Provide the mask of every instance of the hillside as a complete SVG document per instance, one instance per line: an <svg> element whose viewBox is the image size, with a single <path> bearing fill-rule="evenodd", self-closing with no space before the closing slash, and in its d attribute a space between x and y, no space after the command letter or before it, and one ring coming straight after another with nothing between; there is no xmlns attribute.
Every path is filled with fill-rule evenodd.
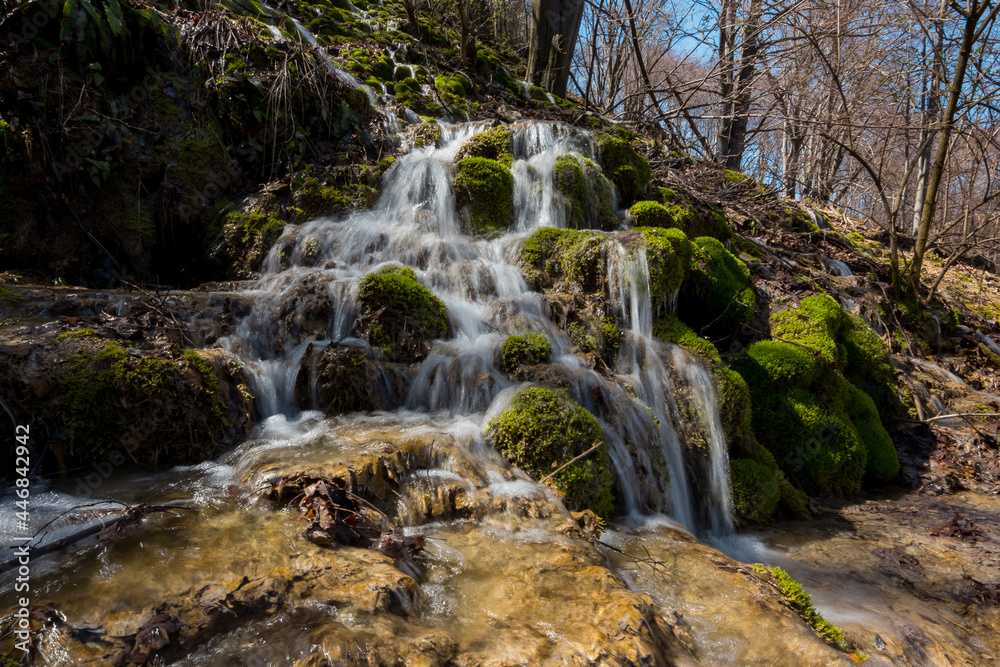
<svg viewBox="0 0 1000 667"><path fill-rule="evenodd" d="M1000 618L996 515L1000 485L1000 282L982 257L948 267L934 250L926 260L924 301L894 297L887 239L875 223L787 197L747 176L686 155L654 126L609 119L522 82L524 57L479 35L463 60L458 16L393 2L162 4L34 0L16 5L0 23L7 41L0 59L0 127L7 149L0 165L0 393L7 426L30 424L29 475L3 468L5 481L31 477L31 604L0 597L0 656L14 664L54 664L58 656L104 664L381 664L496 665L531 664L938 664L994 661ZM16 607L30 608L31 651L18 651ZM5 588L17 565L5 557L0 566ZM0 449L9 461L21 456L13 439ZM0 506L13 517L18 497L8 493ZM5 547L19 537L6 522Z"/></svg>

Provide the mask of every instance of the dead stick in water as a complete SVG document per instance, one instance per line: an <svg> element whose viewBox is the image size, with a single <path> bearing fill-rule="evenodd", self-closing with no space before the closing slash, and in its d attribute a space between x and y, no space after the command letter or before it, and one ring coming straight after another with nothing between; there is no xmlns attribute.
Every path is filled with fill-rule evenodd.
<svg viewBox="0 0 1000 667"><path fill-rule="evenodd" d="M953 414L939 415L921 420L905 419L900 419L900 421L919 423L928 423L941 420L962 417L1000 417L1000 413L955 413Z"/></svg>
<svg viewBox="0 0 1000 667"><path fill-rule="evenodd" d="M595 451L600 447L606 443L602 441L593 446L588 450L572 459L558 468L553 472L539 481L543 484L550 480L557 474L570 466L576 462L584 458Z"/></svg>

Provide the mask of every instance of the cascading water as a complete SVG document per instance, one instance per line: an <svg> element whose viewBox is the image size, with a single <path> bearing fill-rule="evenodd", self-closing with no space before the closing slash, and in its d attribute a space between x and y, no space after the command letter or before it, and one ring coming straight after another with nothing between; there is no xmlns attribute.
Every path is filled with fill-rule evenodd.
<svg viewBox="0 0 1000 667"><path fill-rule="evenodd" d="M669 350L652 336L653 312L649 291L649 270L643 249L631 252L616 242L617 255L609 259L610 295L629 331L621 350L616 372L633 389L638 400L629 397L619 384L607 381L571 353L572 341L548 318L542 295L530 290L511 259L524 233L541 226L563 226L565 206L553 183L557 156L595 157L588 136L570 128L541 122L514 126L515 232L496 239L477 239L464 235L451 186L451 169L458 149L485 125L442 126L441 146L416 149L399 159L387 173L384 194L373 210L356 212L344 220L321 219L287 229L265 260L264 274L253 290L254 310L223 344L245 362L254 381L263 418L280 412L293 416L295 380L309 341L323 345L339 342L367 345L350 337L356 312L357 283L368 273L390 264L406 265L447 305L453 338L436 342L416 372L398 408L470 416L484 413L511 382L494 364L496 352L510 326L546 333L554 348L553 361L571 377L570 394L605 421L609 448L625 513L670 510L675 519L693 531L699 526L678 430L673 380L664 356ZM717 415L701 424L711 443L712 532L731 529L725 446ZM669 500L664 506L649 493L642 494L637 470L655 470L657 455L669 462ZM683 363L701 413L718 412L707 375L697 375L697 363ZM332 315L308 329L316 303L329 303ZM593 401L594 394L615 407L615 417Z"/></svg>
<svg viewBox="0 0 1000 667"><path fill-rule="evenodd" d="M243 295L252 307L231 335L219 342L246 366L262 419L251 438L220 461L140 479L128 494L102 488L101 496L132 502L143 494L198 509L182 518L164 518L193 549L173 549L174 535L154 529L138 544L123 542L71 575L42 570L50 588L67 591L60 602L71 616L102 615L106 599L128 595L140 608L163 599L189 600L223 581L288 571L287 555L302 529L296 514L279 513L253 499L277 477L306 470L341 476L351 461L367 460L398 482L396 518L428 536L428 570L420 578L417 611L408 596L395 592L401 606L439 628L470 627L473 645L492 632L498 587L521 577L521 563L553 560L563 540L552 528L563 512L544 525L525 519L519 505L525 498L546 508L559 501L550 489L511 469L484 437L485 424L507 406L522 386L496 367L494 359L507 331L539 331L552 343L551 369L574 400L599 418L617 486L618 510L642 530L640 517L666 512L689 529L719 536L731 530L727 453L710 376L691 357L654 339L648 265L644 249L627 250L617 232L601 236L608 252L608 296L624 324L616 368L603 375L591 368L564 331L553 323L544 295L531 290L513 262L525 234L542 225L561 225L552 179L557 155L595 156L588 139L573 129L528 122L514 127L516 189L532 194L517 212L517 230L494 239L466 236L451 186L454 160L462 144L487 127L483 124L442 125L440 145L411 150L388 170L382 196L374 209L288 226L266 258L261 278ZM406 265L448 308L451 337L433 342L418 366L400 372L354 335L359 283L369 273L390 265ZM387 397L383 412L355 412L331 418L318 411L317 353L349 349L380 369L370 382ZM248 629L280 655L302 654L303 635L256 625ZM676 395L681 387L701 421L694 425L708 444L706 457L682 443L692 427L678 408ZM234 664L220 660L240 638L228 635L188 657L188 664ZM176 574L143 589L123 562L136 572L155 568ZM498 511L482 523L454 517L460 495L464 506ZM351 563L360 558L349 551L321 551L308 557ZM228 557L250 538L259 554L231 565ZM586 566L579 581L561 580L553 588L572 590L594 580ZM705 488L696 490L691 457L708 469ZM504 593L503 617L515 618L526 614ZM393 373L408 373L405 391L392 386ZM77 501L52 495L53 512ZM398 458L379 463L379 454L399 446ZM336 612L324 607L316 623L327 623ZM368 577L376 576L370 563L356 566ZM503 556L506 548L527 561ZM70 575L79 586L63 586Z"/></svg>
<svg viewBox="0 0 1000 667"><path fill-rule="evenodd" d="M616 370L630 379L640 400L653 410L659 425L659 441L669 462L671 471L670 498L674 518L690 529L696 528L695 516L681 444L673 424L672 413L676 412L669 404L674 394L672 379L660 355L666 348L652 336L653 315L649 281L649 269L644 248L631 255L621 243L616 245L617 252L610 258L612 299L618 305L629 333L620 351Z"/></svg>

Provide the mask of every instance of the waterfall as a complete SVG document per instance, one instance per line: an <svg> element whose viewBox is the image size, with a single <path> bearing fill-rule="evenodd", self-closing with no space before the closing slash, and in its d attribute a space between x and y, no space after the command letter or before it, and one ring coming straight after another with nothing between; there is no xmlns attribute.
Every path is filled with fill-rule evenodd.
<svg viewBox="0 0 1000 667"><path fill-rule="evenodd" d="M705 503L708 511L712 537L723 538L732 534L734 530L732 501L730 489L730 478L728 446L720 417L720 407L715 384L704 367L696 361L692 355L675 346L672 350L675 366L693 392L691 397L707 437L709 452L709 472L708 477L710 492Z"/></svg>
<svg viewBox="0 0 1000 667"><path fill-rule="evenodd" d="M653 315L649 281L649 270L645 249L641 248L632 256L621 243L617 243L609 259L611 296L621 312L622 318L629 333L620 350L616 371L630 380L640 400L651 408L658 422L659 440L671 469L670 500L674 518L692 531L696 526L694 507L689 486L681 443L673 424L673 414L677 413L670 404L675 393L672 380L661 356L667 348L652 336Z"/></svg>
<svg viewBox="0 0 1000 667"><path fill-rule="evenodd" d="M390 264L410 267L421 283L442 300L448 309L451 337L431 343L430 350L411 374L405 395L398 396L394 409L410 414L430 413L484 424L517 386L495 364L496 353L508 330L536 330L546 335L553 347L552 363L568 378L570 395L601 420L624 514L667 511L692 531L699 526L678 423L675 378L686 383L706 420L700 426L711 445L710 499L700 503L708 509L713 533L731 529L726 452L711 378L696 364L652 337L653 314L645 249L628 250L610 234L609 296L619 311L625 334L612 381L593 370L576 353L568 336L550 320L544 296L531 290L513 262L524 233L542 226L561 226L561 207L553 182L556 157L569 153L580 159L595 156L588 136L567 126L530 122L513 126L515 160L512 170L519 199L512 232L491 240L464 235L451 184L456 154L464 143L488 126L482 123L442 125L440 145L418 148L399 158L386 174L383 192L373 209L353 212L344 219L321 218L299 225L288 225L265 260L262 275L252 290L252 311L222 344L245 362L263 418L279 414L293 420L298 410L314 408L318 396L313 361L302 362L309 346L350 344L363 353L368 345L351 337L357 312L358 283L368 274ZM295 404L296 380L302 366L306 374L300 407Z"/></svg>

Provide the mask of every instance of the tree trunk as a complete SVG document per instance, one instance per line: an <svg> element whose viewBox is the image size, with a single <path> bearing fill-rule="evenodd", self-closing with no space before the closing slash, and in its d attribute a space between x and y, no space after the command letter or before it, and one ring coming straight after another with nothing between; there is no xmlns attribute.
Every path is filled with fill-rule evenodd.
<svg viewBox="0 0 1000 667"><path fill-rule="evenodd" d="M923 258L926 253L931 225L933 221L939 187L943 177L951 141L951 135L971 54L977 37L977 26L985 13L991 6L992 0L969 0L968 10L963 11L954 6L963 16L965 20L960 51L956 61L954 74L949 89L949 97L942 116L942 126L937 149L928 180L909 276L909 288L914 296L918 298ZM993 21L997 12L997 6L991 10L987 23Z"/></svg>
<svg viewBox="0 0 1000 667"><path fill-rule="evenodd" d="M728 153L725 157L726 168L736 171L740 171L745 146L751 98L752 81L759 52L762 11L762 0L752 0L748 19L743 32L743 40L740 58L740 68L735 84L735 98L732 110L732 121L729 126Z"/></svg>
<svg viewBox="0 0 1000 667"><path fill-rule="evenodd" d="M565 97L573 54L578 35L584 7L584 0L533 0L527 75L530 82L541 87L554 95Z"/></svg>
<svg viewBox="0 0 1000 667"><path fill-rule="evenodd" d="M719 44L720 96L721 100L720 105L716 160L724 165L728 160L731 150L731 143L734 103L735 37L736 25L736 0L723 0L719 24Z"/></svg>

